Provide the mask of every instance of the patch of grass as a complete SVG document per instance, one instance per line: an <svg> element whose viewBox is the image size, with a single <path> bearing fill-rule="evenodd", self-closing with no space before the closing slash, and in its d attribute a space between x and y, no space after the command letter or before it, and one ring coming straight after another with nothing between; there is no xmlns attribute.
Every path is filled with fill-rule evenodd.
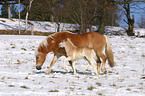
<svg viewBox="0 0 145 96"><path fill-rule="evenodd" d="M46 25L46 26L51 27L51 25L47 24Z"/></svg>
<svg viewBox="0 0 145 96"><path fill-rule="evenodd" d="M145 77L141 77L141 79L145 79Z"/></svg>
<svg viewBox="0 0 145 96"><path fill-rule="evenodd" d="M9 77L6 79L17 79L15 78Z"/></svg>
<svg viewBox="0 0 145 96"><path fill-rule="evenodd" d="M116 84L111 84L113 85L109 85L112 86L116 86Z"/></svg>
<svg viewBox="0 0 145 96"><path fill-rule="evenodd" d="M10 47L13 48L15 48L15 46Z"/></svg>
<svg viewBox="0 0 145 96"><path fill-rule="evenodd" d="M51 90L48 92L60 92L57 90Z"/></svg>
<svg viewBox="0 0 145 96"><path fill-rule="evenodd" d="M17 63L14 64L21 64L20 60L17 60Z"/></svg>
<svg viewBox="0 0 145 96"><path fill-rule="evenodd" d="M27 77L29 76L25 77L25 79L30 79Z"/></svg>
<svg viewBox="0 0 145 96"><path fill-rule="evenodd" d="M26 22L29 23L27 24L34 25L34 24L30 22Z"/></svg>
<svg viewBox="0 0 145 96"><path fill-rule="evenodd" d="M99 82L95 83L99 86L101 86L101 83L97 83Z"/></svg>
<svg viewBox="0 0 145 96"><path fill-rule="evenodd" d="M14 22L16 21L12 19L11 19L10 20Z"/></svg>
<svg viewBox="0 0 145 96"><path fill-rule="evenodd" d="M94 88L92 85L86 89L92 91L95 87Z"/></svg>
<svg viewBox="0 0 145 96"><path fill-rule="evenodd" d="M10 87L16 87L13 85L7 85Z"/></svg>
<svg viewBox="0 0 145 96"><path fill-rule="evenodd" d="M74 91L74 88L73 87L69 87L70 90L73 91Z"/></svg>
<svg viewBox="0 0 145 96"><path fill-rule="evenodd" d="M131 91L131 89L129 88L125 89L128 91Z"/></svg>
<svg viewBox="0 0 145 96"><path fill-rule="evenodd" d="M7 21L4 20L0 20L0 21L5 22Z"/></svg>
<svg viewBox="0 0 145 96"><path fill-rule="evenodd" d="M99 96L103 96L103 94L102 93L98 93Z"/></svg>
<svg viewBox="0 0 145 96"><path fill-rule="evenodd" d="M28 50L24 48L23 48L20 49L26 51Z"/></svg>
<svg viewBox="0 0 145 96"><path fill-rule="evenodd" d="M29 89L30 89L30 88L24 85L25 86L20 86L20 88Z"/></svg>

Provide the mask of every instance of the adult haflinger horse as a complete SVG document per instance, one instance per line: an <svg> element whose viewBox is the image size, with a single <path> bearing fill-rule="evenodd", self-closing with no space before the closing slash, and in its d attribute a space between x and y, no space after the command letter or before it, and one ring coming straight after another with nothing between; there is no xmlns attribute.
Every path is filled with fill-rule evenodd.
<svg viewBox="0 0 145 96"><path fill-rule="evenodd" d="M46 38L39 46L36 52L36 67L39 71L40 70L45 60L46 56L46 54L52 51L54 52L54 57L50 65L50 66L46 72L46 74L49 74L53 65L59 57L63 55L66 56L66 53L64 48L59 47L59 43L68 38L69 38L76 47L83 48L89 48L94 50L98 58L98 60L100 56L101 57L103 61L101 69L103 73L104 72L106 71L105 64L108 57L108 60L110 67L113 67L115 63L114 62L112 50L109 43L107 36L105 36L96 32L92 32L80 34L77 34L66 31L62 31L64 32L58 32L51 35ZM105 47L105 52L107 56L104 55L102 51L104 50ZM99 67L101 63L100 60L98 61ZM70 64L72 65L71 61Z"/></svg>

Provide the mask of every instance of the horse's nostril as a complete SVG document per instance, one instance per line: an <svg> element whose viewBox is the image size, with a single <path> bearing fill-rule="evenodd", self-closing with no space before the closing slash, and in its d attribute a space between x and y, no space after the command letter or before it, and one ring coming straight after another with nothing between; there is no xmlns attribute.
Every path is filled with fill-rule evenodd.
<svg viewBox="0 0 145 96"><path fill-rule="evenodd" d="M36 68L37 70L41 70L41 65L37 65Z"/></svg>

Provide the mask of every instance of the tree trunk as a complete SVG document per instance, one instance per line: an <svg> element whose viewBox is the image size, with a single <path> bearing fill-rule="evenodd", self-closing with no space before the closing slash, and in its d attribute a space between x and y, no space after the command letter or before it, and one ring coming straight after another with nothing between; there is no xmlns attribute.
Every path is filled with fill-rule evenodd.
<svg viewBox="0 0 145 96"><path fill-rule="evenodd" d="M19 30L18 34L20 35L20 27L21 29L20 24L20 0L19 1Z"/></svg>
<svg viewBox="0 0 145 96"><path fill-rule="evenodd" d="M127 31L127 35L130 36L134 36L133 27L134 29L134 14L132 17L133 19L131 19L130 14L130 4L128 3L129 4L124 4L124 8L126 11L127 22L124 20L128 25L129 26Z"/></svg>
<svg viewBox="0 0 145 96"><path fill-rule="evenodd" d="M133 19L129 18L128 19L128 24L129 26L127 32L128 36L134 36L135 35L133 31L134 26L134 14L132 17Z"/></svg>
<svg viewBox="0 0 145 96"><path fill-rule="evenodd" d="M34 0L30 0L29 7L27 7L26 20L26 22L25 33L27 33L27 29L28 23L27 24L28 14L31 8L31 5L33 1Z"/></svg>
<svg viewBox="0 0 145 96"><path fill-rule="evenodd" d="M58 27L57 28L57 32L61 31L60 30L60 23L57 23Z"/></svg>
<svg viewBox="0 0 145 96"><path fill-rule="evenodd" d="M8 4L8 19L11 19L11 15L10 4Z"/></svg>
<svg viewBox="0 0 145 96"><path fill-rule="evenodd" d="M103 8L103 13L101 17L101 19L98 30L99 33L104 34L105 25L106 21L106 7Z"/></svg>

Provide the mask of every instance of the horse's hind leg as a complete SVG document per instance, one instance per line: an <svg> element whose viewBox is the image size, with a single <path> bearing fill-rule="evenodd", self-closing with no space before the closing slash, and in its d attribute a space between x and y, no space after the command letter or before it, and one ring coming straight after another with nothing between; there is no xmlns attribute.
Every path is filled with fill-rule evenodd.
<svg viewBox="0 0 145 96"><path fill-rule="evenodd" d="M94 62L93 63L93 59L92 55L86 55L86 58L89 60L95 71L97 77L99 74L99 73ZM88 67L88 66L89 65L85 66Z"/></svg>
<svg viewBox="0 0 145 96"><path fill-rule="evenodd" d="M97 69L99 75L100 73L100 69L101 61L99 56L98 55L97 53L94 57L96 62L97 62Z"/></svg>
<svg viewBox="0 0 145 96"><path fill-rule="evenodd" d="M84 68L83 73L85 73L86 69L91 65L89 64Z"/></svg>
<svg viewBox="0 0 145 96"><path fill-rule="evenodd" d="M60 56L61 55L58 55L54 54L53 60L52 60L50 65L48 69L45 73L48 74L50 73L52 67Z"/></svg>
<svg viewBox="0 0 145 96"><path fill-rule="evenodd" d="M106 71L105 65L107 58L102 52L99 52L97 53L99 57L101 57L103 61L101 69L104 74Z"/></svg>
<svg viewBox="0 0 145 96"><path fill-rule="evenodd" d="M88 61L90 63L84 68L83 72L84 74L87 69L91 64L91 63L86 57L85 55L84 58L84 59Z"/></svg>

